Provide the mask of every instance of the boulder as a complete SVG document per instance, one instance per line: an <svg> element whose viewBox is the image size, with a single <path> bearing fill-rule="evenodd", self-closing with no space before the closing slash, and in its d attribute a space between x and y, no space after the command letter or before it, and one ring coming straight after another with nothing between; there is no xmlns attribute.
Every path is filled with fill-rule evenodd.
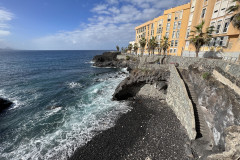
<svg viewBox="0 0 240 160"><path fill-rule="evenodd" d="M6 109L10 107L10 106L14 104L10 101L6 99L2 98L0 98L0 112L1 112Z"/></svg>

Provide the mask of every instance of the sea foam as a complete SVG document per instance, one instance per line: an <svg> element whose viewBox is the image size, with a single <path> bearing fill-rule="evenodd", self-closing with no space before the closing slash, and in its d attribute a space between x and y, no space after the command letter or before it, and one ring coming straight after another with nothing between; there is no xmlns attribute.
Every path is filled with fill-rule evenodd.
<svg viewBox="0 0 240 160"><path fill-rule="evenodd" d="M20 142L14 145L14 149L12 151L1 153L0 159L6 160L25 159L38 159L43 160L47 159L51 160L55 159L62 160L72 155L77 148L87 143L94 136L100 132L114 126L114 124L119 115L126 113L132 109L124 102L112 101L111 99L116 86L122 81L125 76L121 76L118 78L99 77L107 80L98 83L85 89L85 92L81 96L81 98L77 104L73 106L67 106L64 108L60 107L47 111L43 114L40 113L33 115L36 122L29 121L29 123L23 125L20 129L24 129L26 133L31 133L32 127L36 124L43 126L41 132L37 132L34 138L29 139L23 135L19 135L15 140ZM0 150L2 151L8 148L13 148L12 144L8 143L9 144L0 145ZM46 130L52 129L46 127L49 125L54 125L59 126L50 132ZM49 123L45 120L49 118L57 118L54 122ZM61 119L55 117L58 115L63 115ZM111 75L106 75L113 77L117 75L116 73Z"/></svg>

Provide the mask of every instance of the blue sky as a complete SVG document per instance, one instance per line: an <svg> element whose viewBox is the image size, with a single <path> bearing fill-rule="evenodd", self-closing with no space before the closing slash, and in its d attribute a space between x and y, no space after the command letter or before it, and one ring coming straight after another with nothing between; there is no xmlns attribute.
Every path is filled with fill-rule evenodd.
<svg viewBox="0 0 240 160"><path fill-rule="evenodd" d="M135 39L135 32L134 28L138 25L144 22L152 19L162 14L164 10L182 4L188 3L191 0L0 0L0 48L8 47L18 49L50 50L53 49L60 50L77 49L82 50L97 49L115 49L115 45L123 46L127 46L128 42Z"/></svg>

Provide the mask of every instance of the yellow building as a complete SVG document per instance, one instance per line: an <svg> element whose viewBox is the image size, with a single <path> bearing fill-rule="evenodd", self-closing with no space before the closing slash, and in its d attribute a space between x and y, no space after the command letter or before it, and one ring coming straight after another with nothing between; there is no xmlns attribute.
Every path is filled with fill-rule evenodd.
<svg viewBox="0 0 240 160"><path fill-rule="evenodd" d="M214 27L213 38L211 42L207 45L202 47L199 56L202 57L207 57L212 56L218 54L218 56L228 57L238 57L240 50L240 39L239 35L240 31L233 27L232 23L230 23L230 19L234 13L228 14L226 10L231 6L235 5L236 2L232 2L232 0L191 0L191 12L189 18L189 22L187 30L187 36L191 32L189 31L194 29L193 27L199 24L203 19L205 22L204 29L205 31L207 27L212 26ZM194 46L190 44L188 36L186 38L185 51L183 52L183 56L195 56L195 50Z"/></svg>
<svg viewBox="0 0 240 160"><path fill-rule="evenodd" d="M141 38L145 36L147 43L152 36L157 37L158 42L165 36L169 37L170 45L167 55L188 56L195 56L195 50L194 46L190 44L189 35L192 33L189 31L194 30L194 26L198 25L203 20L205 21L204 30L209 26L213 26L215 30L213 34L213 38L209 45L202 47L199 56L207 57L212 55L221 53L221 56L228 56L237 57L240 53L240 36L239 38L240 31L233 27L233 26L230 22L230 18L234 13L229 14L226 12L227 8L236 4L231 0L190 0L190 3L166 10L165 10L163 15L158 17L143 24L135 28L136 32L136 40L137 44ZM146 45L144 53L149 53L148 49L148 45ZM155 53L159 53L157 49L156 49Z"/></svg>
<svg viewBox="0 0 240 160"><path fill-rule="evenodd" d="M169 38L170 46L169 51L168 49L167 54L172 55L178 55L180 56L182 52L183 46L185 44L185 40L186 28L188 23L188 19L190 11L190 3L173 8L164 11L164 14L135 28L136 32L136 42L140 42L139 41L142 37L146 37L147 43L152 37L156 37L158 42L160 43L160 40L165 36ZM148 43L145 48L145 53L149 53L148 48ZM157 48L156 47L155 53L159 54L159 49Z"/></svg>

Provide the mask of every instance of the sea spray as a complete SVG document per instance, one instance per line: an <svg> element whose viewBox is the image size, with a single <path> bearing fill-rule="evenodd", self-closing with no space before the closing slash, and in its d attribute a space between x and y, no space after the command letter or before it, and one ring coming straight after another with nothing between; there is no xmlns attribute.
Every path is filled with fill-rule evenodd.
<svg viewBox="0 0 240 160"><path fill-rule="evenodd" d="M63 54L56 51L39 51L33 54L29 52L25 52L8 54L2 54L2 60L0 63L9 63L8 60L15 61L14 66L7 66L14 69L0 69L2 75L0 79L0 85L2 94L13 101L18 101L20 107L14 109L10 109L4 114L0 114L0 160L31 159L66 159L67 156L71 156L76 149L85 144L95 135L102 131L114 126L116 119L122 114L128 112L131 108L124 102L111 101L116 86L127 76L117 69L96 68L92 68L90 63L83 63L91 60L93 55L102 53L102 51L95 52L67 51Z"/></svg>

